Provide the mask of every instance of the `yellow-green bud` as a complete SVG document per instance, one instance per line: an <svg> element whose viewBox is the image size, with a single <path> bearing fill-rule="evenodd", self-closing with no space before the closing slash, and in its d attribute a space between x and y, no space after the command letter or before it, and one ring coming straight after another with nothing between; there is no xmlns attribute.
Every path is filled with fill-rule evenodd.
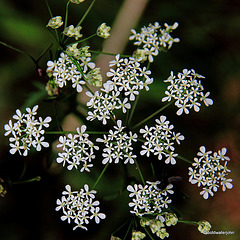
<svg viewBox="0 0 240 240"><path fill-rule="evenodd" d="M102 23L98 28L97 31L97 35L100 37L104 38L108 38L110 35L110 33L111 27L107 26L106 23Z"/></svg>
<svg viewBox="0 0 240 240"><path fill-rule="evenodd" d="M137 49L133 54L133 58L138 59L136 60L142 59L143 62L147 60L147 55L148 57L146 50L142 49Z"/></svg>
<svg viewBox="0 0 240 240"><path fill-rule="evenodd" d="M86 74L86 78L89 83L90 84L95 87L100 87L102 84L102 76L100 72L100 68L94 68L93 70L89 71L87 75Z"/></svg>
<svg viewBox="0 0 240 240"><path fill-rule="evenodd" d="M164 225L161 221L157 220L150 220L150 224L149 225L152 232L153 233L158 232L156 231L160 231L161 228L165 226Z"/></svg>
<svg viewBox="0 0 240 240"><path fill-rule="evenodd" d="M166 232L166 228L161 228L160 230L156 232L156 234L159 238L164 239L165 237L169 237L169 233Z"/></svg>
<svg viewBox="0 0 240 240"><path fill-rule="evenodd" d="M51 18L48 23L47 26L48 27L52 27L50 28L56 29L60 27L60 25L61 27L63 23L62 18L61 16L58 16Z"/></svg>
<svg viewBox="0 0 240 240"><path fill-rule="evenodd" d="M145 238L146 235L143 233L139 231L134 231L132 232L132 236L131 240L140 240L144 238Z"/></svg>
<svg viewBox="0 0 240 240"><path fill-rule="evenodd" d="M178 220L177 216L175 215L177 214L169 213L165 215L165 221L167 226L169 226L173 225L173 226L177 224Z"/></svg>
<svg viewBox="0 0 240 240"><path fill-rule="evenodd" d="M1 177L0 180L0 195L1 197L5 197L6 193L7 195L6 185L3 179Z"/></svg>
<svg viewBox="0 0 240 240"><path fill-rule="evenodd" d="M206 234L209 232L211 228L211 224L207 221L201 221L199 222L198 223L198 229L201 233Z"/></svg>
<svg viewBox="0 0 240 240"><path fill-rule="evenodd" d="M77 40L82 37L82 34L80 34L80 30L83 28L81 26L75 27L72 25L69 26L64 29L63 34L64 34L69 37L75 37L76 41Z"/></svg>
<svg viewBox="0 0 240 240"><path fill-rule="evenodd" d="M113 236L112 235L110 240L122 240L120 238Z"/></svg>

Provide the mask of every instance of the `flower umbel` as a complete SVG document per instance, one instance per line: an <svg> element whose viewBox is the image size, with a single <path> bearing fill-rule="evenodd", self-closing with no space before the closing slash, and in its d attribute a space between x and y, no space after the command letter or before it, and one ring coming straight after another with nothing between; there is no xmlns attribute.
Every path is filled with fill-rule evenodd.
<svg viewBox="0 0 240 240"><path fill-rule="evenodd" d="M76 88L77 92L82 92L83 88L82 85L86 84L85 80L85 73L86 75L89 69L93 69L96 65L92 62L90 57L79 57L79 60L74 60L77 62L73 62L65 53L61 53L60 56L57 61L48 61L47 63L48 69L47 67L47 72L52 74L56 84L61 88L62 88L67 85L67 82L72 82L72 88Z"/></svg>
<svg viewBox="0 0 240 240"><path fill-rule="evenodd" d="M106 23L102 23L98 28L97 30L97 34L98 36L106 39L107 38L111 35L110 34L111 27L107 26Z"/></svg>
<svg viewBox="0 0 240 240"><path fill-rule="evenodd" d="M100 211L99 204L101 203L95 199L95 195L97 191L88 189L90 188L86 183L83 188L78 191L72 191L70 185L65 185L66 191L62 191L62 195L61 199L57 199L57 204L56 211L62 210L63 214L60 219L63 221L67 220L69 224L73 221L76 225L73 230L80 228L87 230L89 229L84 225L89 224L90 220L94 219L97 224L99 223L101 219L106 219L106 214L98 212Z"/></svg>
<svg viewBox="0 0 240 240"><path fill-rule="evenodd" d="M148 57L149 62L153 62L153 56L157 56L162 47L163 48L168 47L169 50L171 48L173 43L176 42L180 42L179 38L175 38L171 37L170 33L175 29L178 27L178 23L176 22L171 26L165 23L165 29L161 29L161 27L158 22L155 22L153 26L151 23L148 27L143 26L145 27L142 28L140 33L138 33L133 29L130 31L134 34L128 38L131 40L135 40L134 45L140 46L143 51L144 51L144 55L147 55Z"/></svg>
<svg viewBox="0 0 240 240"><path fill-rule="evenodd" d="M173 75L172 71L170 77L163 82L169 82L170 84L165 92L167 96L162 99L163 102L168 101L170 102L173 98L175 101L175 105L180 109L175 113L180 116L183 112L188 115L190 109L194 108L194 111L199 112L201 104L200 102L204 102L205 106L213 105L213 100L207 97L211 94L208 92L204 95L203 90L204 89L201 83L200 78L206 78L203 76L198 74L192 69L190 70L184 69L182 73L178 73L177 77Z"/></svg>
<svg viewBox="0 0 240 240"><path fill-rule="evenodd" d="M151 153L158 156L159 161L160 160L164 157L166 158L165 161L166 164L171 163L171 164L175 164L176 162L175 158L179 155L175 153L175 149L173 146L174 142L176 142L180 145L180 141L184 140L184 136L179 133L176 134L173 130L174 126L169 124L170 123L165 116L160 116L160 119L155 119L156 123L154 127L150 127L150 128L146 125L144 129L140 129L140 133L143 134L143 138L146 140L142 146L142 150L143 149L140 153L141 155L145 155L149 157Z"/></svg>
<svg viewBox="0 0 240 240"><path fill-rule="evenodd" d="M160 181L155 182L151 182L147 181L147 184L144 186L140 184L134 184L134 186L128 185L127 190L130 192L129 197L132 198L132 202L129 203L129 206L134 209L129 211L136 215L141 217L145 215L156 215L162 212L162 210L168 208L168 206L172 201L169 197L168 195L174 193L172 189L173 185L169 184L166 188L162 190L158 188Z"/></svg>
<svg viewBox="0 0 240 240"><path fill-rule="evenodd" d="M70 134L70 133L66 136L60 136L59 138L59 142L60 142L57 146L58 148L62 148L63 152L58 153L58 157L56 161L63 164L63 166L68 165L66 169L71 170L75 168L80 170L80 172L86 171L90 172L89 167L93 167L92 160L95 159L94 150L100 149L96 146L88 139L89 135L85 132L87 128L85 125L82 125L81 128L77 128L77 134Z"/></svg>
<svg viewBox="0 0 240 240"><path fill-rule="evenodd" d="M12 118L17 121L12 123L12 120L9 120L9 123L4 126L5 131L6 131L4 135L7 136L10 134L13 136L9 138L11 150L10 151L11 154L15 154L17 151L21 155L26 156L31 147L35 148L37 151L41 151L42 147L49 147L49 143L44 141L44 135L45 131L44 128L49 128L49 123L52 119L48 116L43 121L42 117L36 118L38 106L38 104L31 109L26 107L26 113L22 113L19 109L16 110L16 114Z"/></svg>
<svg viewBox="0 0 240 240"><path fill-rule="evenodd" d="M229 157L225 156L227 149L223 148L217 152L214 152L212 156L212 151L206 151L206 148L202 145L198 154L199 158L194 158L194 162L190 168L189 166L189 176L190 174L189 182L193 184L197 184L198 187L203 186L203 191L200 192L204 199L208 199L209 195L214 196L214 192L216 192L221 185L224 192L226 189L230 189L233 187L232 183L232 179L227 179L226 176L232 171L227 168L227 164L230 159Z"/></svg>
<svg viewBox="0 0 240 240"><path fill-rule="evenodd" d="M124 164L131 163L129 164L134 164L134 160L136 157L136 155L133 155L132 150L133 150L132 143L137 141L137 136L136 132L134 135L130 130L127 134L124 130L126 128L122 126L122 122L123 121L119 120L117 122L117 126L114 126L114 130L110 130L108 135L104 135L102 140L100 137L95 140L98 142L100 142L104 143L105 147L103 150L103 154L102 155L104 159L103 159L102 163L105 164L109 162L110 163L114 161L114 163L119 163L119 161L124 161Z"/></svg>

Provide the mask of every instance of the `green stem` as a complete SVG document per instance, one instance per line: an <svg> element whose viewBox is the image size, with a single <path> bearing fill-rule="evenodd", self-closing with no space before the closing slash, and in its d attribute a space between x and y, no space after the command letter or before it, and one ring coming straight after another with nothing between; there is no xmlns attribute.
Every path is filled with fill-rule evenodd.
<svg viewBox="0 0 240 240"><path fill-rule="evenodd" d="M178 222L188 224L194 225L198 225L198 222L194 221L190 221L178 220Z"/></svg>
<svg viewBox="0 0 240 240"><path fill-rule="evenodd" d="M44 133L47 134L67 134L68 133L77 134L77 132L75 131L48 131ZM84 133L91 134L108 134L108 132L101 132L91 131L87 131Z"/></svg>
<svg viewBox="0 0 240 240"><path fill-rule="evenodd" d="M81 24L84 20L90 11L94 4L96 0L93 0L92 2L85 13L81 19L78 23L77 26L80 26Z"/></svg>
<svg viewBox="0 0 240 240"><path fill-rule="evenodd" d="M127 121L127 125L128 127L131 121L136 107L139 97L139 94L136 98L136 100L135 100L132 108L131 109L129 117Z"/></svg>
<svg viewBox="0 0 240 240"><path fill-rule="evenodd" d="M0 44L1 44L7 47L20 53L23 54L31 59L34 63L35 64L36 64L36 60L29 54L28 53L23 51L23 50L18 49L8 44L1 41L0 40Z"/></svg>
<svg viewBox="0 0 240 240"><path fill-rule="evenodd" d="M98 34L94 33L96 34L92 34L91 36L85 38L78 41L77 41L67 44L67 46L74 44L83 42L96 36ZM91 52L90 49L89 52Z"/></svg>
<svg viewBox="0 0 240 240"><path fill-rule="evenodd" d="M155 240L154 239L151 235L147 228L145 227L143 227L143 228L147 234L151 239L151 240Z"/></svg>
<svg viewBox="0 0 240 240"><path fill-rule="evenodd" d="M12 182L12 184L22 184L36 181L40 181L41 179L41 177L39 176L36 177L28 180L22 181Z"/></svg>
<svg viewBox="0 0 240 240"><path fill-rule="evenodd" d="M93 50L89 50L89 52L100 54L109 55L115 56L118 54L116 53L102 52ZM131 55L124 55L120 54L121 57L131 57Z"/></svg>
<svg viewBox="0 0 240 240"><path fill-rule="evenodd" d="M142 173L140 169L139 165L136 159L134 160L138 171L143 184L145 185L146 184Z"/></svg>
<svg viewBox="0 0 240 240"><path fill-rule="evenodd" d="M98 183L105 172L109 164L109 161L105 166L98 178L92 188L93 190L95 188Z"/></svg>
<svg viewBox="0 0 240 240"><path fill-rule="evenodd" d="M174 102L169 102L169 103L165 105L161 108L149 116L143 120L139 122L139 123L132 127L134 128L131 129L134 129L138 127L152 118L162 111L173 103Z"/></svg>
<svg viewBox="0 0 240 240"><path fill-rule="evenodd" d="M64 28L64 30L67 26L68 18L69 7L70 1L68 1L66 5L65 15ZM65 42L64 41L64 39L65 35L63 33L62 36L61 43Z"/></svg>
<svg viewBox="0 0 240 240"><path fill-rule="evenodd" d="M186 158L179 155L178 154L177 158L182 160L188 163L192 164L193 162L187 159Z"/></svg>
<svg viewBox="0 0 240 240"><path fill-rule="evenodd" d="M129 225L126 233L123 239L124 240L125 240L131 228L133 223L133 219L132 219L130 224Z"/></svg>

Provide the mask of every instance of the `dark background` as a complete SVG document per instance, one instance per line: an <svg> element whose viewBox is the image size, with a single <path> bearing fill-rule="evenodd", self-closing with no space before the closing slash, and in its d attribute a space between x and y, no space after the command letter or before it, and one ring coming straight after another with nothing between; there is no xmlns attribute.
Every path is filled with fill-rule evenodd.
<svg viewBox="0 0 240 240"><path fill-rule="evenodd" d="M172 35L180 38L180 43L174 44L171 50L158 56L151 67L154 83L150 87L152 92L141 95L135 118L141 119L161 107L161 100L166 86L161 81L167 78L172 70L176 73L185 68L192 69L206 77L202 82L206 92L211 91L210 97L214 100L214 105L207 108L203 106L199 113L193 112L189 115L175 116L176 108L171 107L163 112L174 125L176 132L180 132L186 137L179 150L180 154L192 160L201 145L205 145L208 150L216 151L225 146L228 150L227 155L232 159L227 166L233 171L230 175L234 182L234 188L223 193L220 189L212 199L205 200L199 195L200 189L188 183L187 169L189 165L178 161L177 165L171 168L170 172L184 177L182 183L178 183L178 188L186 193L191 198L187 200L180 199L175 203L185 220L207 220L211 222L213 231L234 231L235 235L203 235L198 232L196 227L180 223L168 229L170 235L169 239L210 239L229 240L239 239L240 206L239 181L239 163L240 159L239 144L239 132L240 116L239 112L240 94L240 2L236 0L210 0L157 1L151 0L148 4L138 24L138 30L144 25L158 21L162 26L165 22L172 24L177 20L179 27ZM33 63L29 58L6 47L0 45L0 110L1 135L0 156L0 176L6 181L17 181L26 162L27 167L24 179L41 175L42 181L23 184L15 184L8 188L8 193L5 198L0 198L0 240L25 240L32 239L37 240L110 239L110 234L129 218L129 213L127 192L123 194L114 200L102 202L102 208L108 217L98 225L90 225L87 233L83 230L72 231L73 226L60 221L60 213L54 211L56 205L56 199L60 197L64 187L68 183L78 190L87 180L90 184L95 181L88 175L75 172L69 172L53 162L50 169L45 160L46 152L29 156L25 158L17 156L9 156L8 139L3 136L4 131L3 127L14 113L15 109L39 103L41 111L44 115L51 114L52 106L49 102L43 101L46 96L41 89L46 83L46 79L40 78ZM37 58L53 41L45 26L50 18L44 1L13 1L0 0L0 40L25 51ZM91 35L102 22L112 25L123 1L97 0L92 11L84 21L82 33L86 36ZM111 167L97 188L102 197L110 194L121 185L121 178L115 167ZM70 7L69 22L76 24L87 8L90 1L85 0L83 4ZM53 1L49 0L54 15L64 15L65 0ZM102 39L95 39L88 42L92 48L97 50L101 48ZM39 63L39 67L45 69L50 56L46 54ZM130 43L126 48L126 52L131 54L133 48ZM36 93L33 98L32 92Z"/></svg>

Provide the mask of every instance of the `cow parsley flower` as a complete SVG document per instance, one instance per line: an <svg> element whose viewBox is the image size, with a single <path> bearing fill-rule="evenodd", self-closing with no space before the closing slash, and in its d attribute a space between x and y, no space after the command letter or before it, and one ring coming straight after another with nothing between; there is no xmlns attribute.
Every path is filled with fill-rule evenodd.
<svg viewBox="0 0 240 240"><path fill-rule="evenodd" d="M125 132L125 127L122 126L122 122L123 121L119 120L117 122L117 126L114 126L114 130L110 130L108 135L103 135L103 139L98 137L95 141L103 143L105 147L102 154L103 158L104 158L102 162L104 164L113 162L117 164L120 161L124 161L124 164L131 163L129 164L134 164L134 160L136 157L136 155L133 155L132 150L133 150L132 143L137 141L137 136L136 132L134 135L131 131L129 132Z"/></svg>
<svg viewBox="0 0 240 240"><path fill-rule="evenodd" d="M202 234L206 234L210 231L211 227L211 224L207 221L201 221L199 222L198 223L198 228L199 232L204 233Z"/></svg>
<svg viewBox="0 0 240 240"><path fill-rule="evenodd" d="M145 26L142 28L140 33L138 33L133 29L131 30L132 34L134 34L129 37L130 40L135 40L134 45L137 45L143 52L144 50L144 55L149 57L148 58L149 62L153 62L153 57L158 55L159 53L160 47L168 48L169 49L171 48L173 43L176 42L180 42L179 38L173 38L170 34L172 31L178 27L178 23L176 22L171 26L165 23L165 25L164 23L165 29L161 29L161 27L158 22L155 22L154 25L150 24L147 27Z"/></svg>
<svg viewBox="0 0 240 240"><path fill-rule="evenodd" d="M232 183L232 179L226 179L227 175L232 171L227 168L227 164L230 158L226 156L227 149L223 148L217 152L212 153L212 151L206 151L206 148L203 146L200 147L200 152L197 153L198 157L194 158L194 162L192 163L192 167L189 167L189 183L196 184L203 189L200 193L204 199L208 199L209 195L214 196L214 192L216 192L221 185L224 192L226 189L230 189L233 187Z"/></svg>
<svg viewBox="0 0 240 240"><path fill-rule="evenodd" d="M175 113L180 116L183 112L188 115L190 109L194 108L194 111L199 112L201 104L200 102L204 102L205 105L208 106L213 104L213 100L208 97L211 94L208 92L204 95L203 91L204 89L201 83L200 79L205 77L196 73L193 69L190 70L184 69L182 73L178 73L175 77L172 71L171 74L167 80L164 80L164 82L168 82L170 84L165 92L166 96L162 100L163 102L168 101L170 102L173 98L175 101L175 105L180 109Z"/></svg>
<svg viewBox="0 0 240 240"><path fill-rule="evenodd" d="M26 107L26 113L22 113L19 109L16 110L16 114L13 117L14 120L9 120L9 123L4 125L5 132L4 136L13 135L9 138L11 150L10 151L11 154L15 154L17 151L21 155L26 156L31 147L35 148L37 151L41 151L42 147L49 147L49 143L44 141L44 135L45 131L44 128L48 128L51 121L51 117L46 117L43 121L42 117L36 118L38 106L38 104L31 109Z"/></svg>
<svg viewBox="0 0 240 240"><path fill-rule="evenodd" d="M52 27L50 28L56 29L63 25L62 17L61 16L57 16L52 18L51 18L48 23L47 26L48 27Z"/></svg>
<svg viewBox="0 0 240 240"><path fill-rule="evenodd" d="M152 154L157 155L158 159L161 160L164 156L165 158L165 163L168 164L168 163L175 164L176 160L175 159L179 155L175 153L174 142L176 142L180 145L180 141L184 140L184 136L179 133L176 134L173 130L174 126L170 124L170 123L165 116L160 116L160 118L155 120L156 123L155 126L149 128L147 125L142 129L140 129L140 133L143 134L143 137L145 140L144 144L142 145L142 149L140 153L141 155L145 155L148 157Z"/></svg>
<svg viewBox="0 0 240 240"><path fill-rule="evenodd" d="M129 197L133 199L132 200L129 204L129 206L133 209L129 211L131 212L131 213L141 217L145 215L149 215L158 214L162 212L162 210L168 208L168 206L171 202L171 200L167 194L171 194L175 193L171 190L172 191L166 191L166 189L159 189L158 186L160 183L160 181L154 182L147 181L145 186L144 186L140 184L134 184L134 186L128 185L127 189L129 192ZM168 190L172 188L174 186L171 184L168 185Z"/></svg>
<svg viewBox="0 0 240 240"><path fill-rule="evenodd" d="M80 170L80 172L86 171L90 172L89 168L93 167L92 160L95 159L94 150L99 150L98 146L94 146L93 142L88 139L89 135L86 132L87 127L84 125L82 125L81 128L76 128L77 134L72 134L70 133L66 135L68 136L60 136L59 139L59 144L56 146L64 151L58 153L58 158L55 160L59 163L63 164L63 166L67 165L67 169L71 171L74 167L75 168Z"/></svg>
<svg viewBox="0 0 240 240"><path fill-rule="evenodd" d="M69 37L75 37L76 41L77 40L82 37L82 33L81 35L80 31L82 28L81 26L73 27L75 26L71 25L69 26L64 29L63 34L64 34Z"/></svg>
<svg viewBox="0 0 240 240"><path fill-rule="evenodd" d="M111 35L110 34L111 27L107 26L106 23L102 23L98 28L97 30L97 34L98 36L106 39L107 38Z"/></svg>
<svg viewBox="0 0 240 240"><path fill-rule="evenodd" d="M101 89L101 91L97 91L93 94L89 92L86 93L91 98L87 105L90 109L92 108L93 110L88 112L87 120L92 120L97 119L105 124L106 124L112 113L114 115L114 110L121 109L124 114L127 110L131 108L131 102L135 100L140 91L145 88L148 92L149 88L148 85L152 83L153 79L149 77L151 71L146 69L146 67L142 68L137 60L133 58L120 58L119 53L114 60L109 63L111 68L107 75L110 79L105 83ZM116 69L113 67L117 67Z"/></svg>
<svg viewBox="0 0 240 240"><path fill-rule="evenodd" d="M47 64L48 68L47 69L48 74L51 73L58 87L62 88L67 85L67 82L72 82L72 88L76 88L77 92L82 92L83 88L82 89L82 85L86 84L86 81L85 81L87 72L95 67L95 63L91 62L91 58L87 56L78 56L79 60L75 60L74 62L69 58L67 54L61 52L60 56L57 61L48 61Z"/></svg>
<svg viewBox="0 0 240 240"><path fill-rule="evenodd" d="M56 203L57 203L56 211L62 210L63 214L60 219L63 221L67 220L69 224L73 222L77 225L72 229L74 230L78 228L82 228L83 229L88 230L86 226L93 218L98 225L101 219L106 219L106 214L98 212L100 211L99 204L101 203L95 199L95 195L97 191L88 189L90 188L86 183L83 188L78 191L72 191L70 185L66 185L65 188L66 190L62 192L62 196L61 199L57 199Z"/></svg>

